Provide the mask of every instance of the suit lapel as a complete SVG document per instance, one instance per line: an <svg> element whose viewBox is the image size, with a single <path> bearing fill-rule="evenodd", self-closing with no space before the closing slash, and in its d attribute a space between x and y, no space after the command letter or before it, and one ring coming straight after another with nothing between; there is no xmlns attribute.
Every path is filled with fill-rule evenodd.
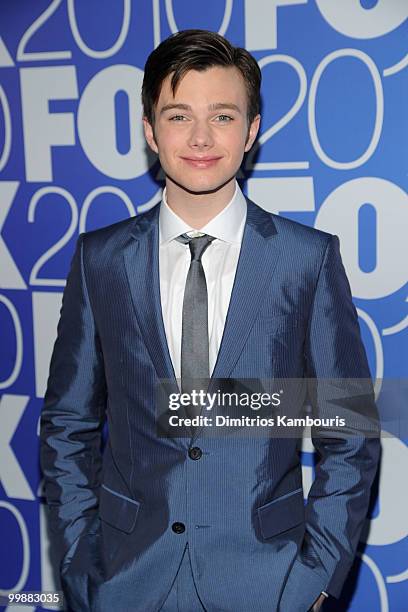
<svg viewBox="0 0 408 612"><path fill-rule="evenodd" d="M136 217L129 241L124 250L124 260L132 299L136 315L145 344L160 379L171 379L176 384L175 375L168 347L162 315L160 292L159 263L159 204L141 217Z"/></svg>
<svg viewBox="0 0 408 612"><path fill-rule="evenodd" d="M222 339L212 378L228 378L243 349L261 305L264 292L265 284L271 280L280 252L275 238L277 231L269 213L268 213L247 199L247 216L239 259Z"/></svg>

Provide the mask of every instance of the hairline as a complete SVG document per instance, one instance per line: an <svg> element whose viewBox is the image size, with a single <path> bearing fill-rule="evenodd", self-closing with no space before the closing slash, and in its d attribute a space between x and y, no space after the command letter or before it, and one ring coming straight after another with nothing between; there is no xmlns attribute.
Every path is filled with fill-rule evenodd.
<svg viewBox="0 0 408 612"><path fill-rule="evenodd" d="M153 103L152 108L152 122L145 113L144 117L153 127L155 122L155 115L163 86L164 82L168 79L170 80L170 86L174 97L177 90L185 76L190 72L194 71L199 72L205 72L213 68L223 68L228 70L232 69L238 72L241 77L245 89L246 107L246 113L243 113L247 120L249 127L255 117L250 121L249 113L250 109L250 96L245 81L243 73L238 66L232 64L230 65L226 65L219 63L214 63L202 68L196 68L192 67L181 71L177 78L176 82L174 82L174 78L177 74L177 70L173 70L164 77L160 85L157 102ZM228 109L228 103L223 106ZM223 103L215 103L219 105Z"/></svg>

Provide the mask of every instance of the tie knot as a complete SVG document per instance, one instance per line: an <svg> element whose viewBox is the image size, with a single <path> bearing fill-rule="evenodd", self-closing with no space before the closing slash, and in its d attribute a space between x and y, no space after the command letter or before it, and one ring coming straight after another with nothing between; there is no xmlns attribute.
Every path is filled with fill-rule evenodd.
<svg viewBox="0 0 408 612"><path fill-rule="evenodd" d="M214 237L205 235L199 237L191 238L189 242L189 246L191 255L191 261L200 261L203 254L206 249L214 239Z"/></svg>
<svg viewBox="0 0 408 612"><path fill-rule="evenodd" d="M191 238L186 234L182 234L178 239L179 241L189 245L191 256L191 261L200 261L203 254L206 249L215 238L206 234L197 237Z"/></svg>

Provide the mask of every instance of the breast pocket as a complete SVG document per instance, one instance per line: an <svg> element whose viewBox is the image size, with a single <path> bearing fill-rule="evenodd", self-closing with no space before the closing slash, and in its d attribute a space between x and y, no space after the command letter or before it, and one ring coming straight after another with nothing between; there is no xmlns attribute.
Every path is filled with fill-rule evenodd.
<svg viewBox="0 0 408 612"><path fill-rule="evenodd" d="M288 313L290 314L272 315L265 315L259 316L258 322L261 330L265 335L277 335L287 333L285 332L291 333L295 332L302 327L302 321L299 315L295 313Z"/></svg>

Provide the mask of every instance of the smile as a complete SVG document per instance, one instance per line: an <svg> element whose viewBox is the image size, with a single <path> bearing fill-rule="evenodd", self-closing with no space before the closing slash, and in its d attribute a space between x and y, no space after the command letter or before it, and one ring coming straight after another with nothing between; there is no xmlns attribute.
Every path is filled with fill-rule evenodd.
<svg viewBox="0 0 408 612"><path fill-rule="evenodd" d="M204 157L200 158L194 157L181 157L182 160L191 166L202 169L212 167L222 158L213 156L211 157Z"/></svg>

